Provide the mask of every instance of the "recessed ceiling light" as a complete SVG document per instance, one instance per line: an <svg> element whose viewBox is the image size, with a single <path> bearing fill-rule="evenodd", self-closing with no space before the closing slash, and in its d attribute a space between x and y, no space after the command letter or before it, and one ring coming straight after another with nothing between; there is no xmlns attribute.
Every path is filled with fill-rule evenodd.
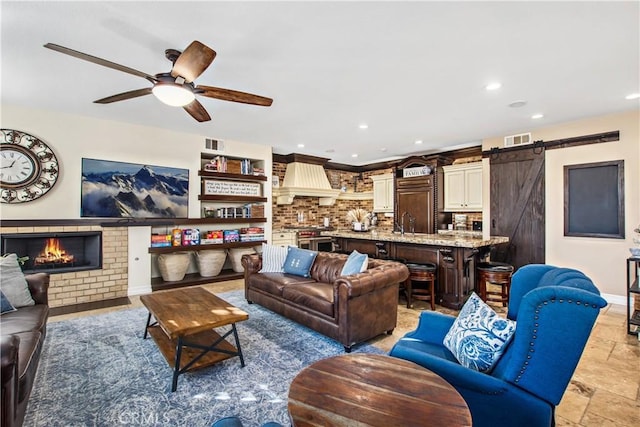
<svg viewBox="0 0 640 427"><path fill-rule="evenodd" d="M537 114L535 114L530 117L533 119L539 119L544 117L544 115L539 113Z"/></svg>
<svg viewBox="0 0 640 427"><path fill-rule="evenodd" d="M357 158L358 156L358 154L352 154L351 157L353 158Z"/></svg>
<svg viewBox="0 0 640 427"><path fill-rule="evenodd" d="M526 101L522 100L517 100L519 101L515 101L507 105L510 107L513 108L519 108L524 106L528 103Z"/></svg>
<svg viewBox="0 0 640 427"><path fill-rule="evenodd" d="M359 128L362 129L368 129L368 124L364 123L363 123L359 125Z"/></svg>
<svg viewBox="0 0 640 427"><path fill-rule="evenodd" d="M380 151L385 152L388 150L386 149L388 148L384 147L380 149Z"/></svg>
<svg viewBox="0 0 640 427"><path fill-rule="evenodd" d="M640 93L633 93L626 96L625 99L630 100L636 99L640 98Z"/></svg>
<svg viewBox="0 0 640 427"><path fill-rule="evenodd" d="M414 144L419 145L423 143L423 141L421 140L416 140L414 143Z"/></svg>
<svg viewBox="0 0 640 427"><path fill-rule="evenodd" d="M487 91L491 91L499 89L501 87L501 83L497 82L493 82L493 83L488 84L484 87Z"/></svg>
<svg viewBox="0 0 640 427"><path fill-rule="evenodd" d="M306 146L303 144L297 144L297 147L299 148L303 148Z"/></svg>

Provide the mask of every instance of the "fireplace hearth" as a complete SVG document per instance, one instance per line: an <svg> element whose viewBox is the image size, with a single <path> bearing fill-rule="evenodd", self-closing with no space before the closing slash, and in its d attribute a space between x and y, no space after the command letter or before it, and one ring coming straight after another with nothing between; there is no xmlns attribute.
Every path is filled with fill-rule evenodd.
<svg viewBox="0 0 640 427"><path fill-rule="evenodd" d="M46 272L51 274L78 271L102 269L102 233L98 231L88 232L25 233L17 234L2 234L2 254L15 253L20 257L27 257L23 267L24 273L29 274L39 272Z"/></svg>

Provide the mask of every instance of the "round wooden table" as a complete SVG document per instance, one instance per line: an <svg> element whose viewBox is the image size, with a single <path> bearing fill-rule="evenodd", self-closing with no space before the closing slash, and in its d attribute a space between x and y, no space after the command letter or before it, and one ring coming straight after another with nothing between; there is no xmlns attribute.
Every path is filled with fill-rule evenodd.
<svg viewBox="0 0 640 427"><path fill-rule="evenodd" d="M288 397L288 409L292 425L297 427L308 426L378 426L382 427L403 426L472 426L470 411L461 395L447 382L436 374L412 362L384 355L364 354L346 354L321 360L307 367L298 374L291 384Z"/></svg>

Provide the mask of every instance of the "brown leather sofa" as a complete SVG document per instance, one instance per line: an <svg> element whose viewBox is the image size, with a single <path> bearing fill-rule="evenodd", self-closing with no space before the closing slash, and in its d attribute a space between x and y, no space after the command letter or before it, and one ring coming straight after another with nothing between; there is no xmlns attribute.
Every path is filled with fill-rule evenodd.
<svg viewBox="0 0 640 427"><path fill-rule="evenodd" d="M38 273L25 276L35 305L18 308L17 311L5 313L0 316L1 400L1 406L0 425L4 427L22 426L28 401L37 369L42 348L46 333L46 325L49 313L48 300L49 274Z"/></svg>
<svg viewBox="0 0 640 427"><path fill-rule="evenodd" d="M309 278L282 273L258 273L262 266L262 259L260 254L244 255L241 262L244 268L245 296L249 303L257 303L273 311L312 329L339 342L345 347L345 351L350 352L353 345L370 339L385 332L390 334L396 326L399 284L408 277L408 269L404 264L376 259L369 259L368 269L364 272L348 276L339 276L347 258L345 254L319 252L312 266Z"/></svg>

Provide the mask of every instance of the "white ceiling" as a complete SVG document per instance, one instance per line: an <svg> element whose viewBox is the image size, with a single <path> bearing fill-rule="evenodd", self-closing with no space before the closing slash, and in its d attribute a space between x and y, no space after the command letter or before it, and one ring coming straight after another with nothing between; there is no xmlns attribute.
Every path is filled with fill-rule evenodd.
<svg viewBox="0 0 640 427"><path fill-rule="evenodd" d="M1 102L170 129L209 137L272 145L276 154L303 153L355 165L479 144L482 138L509 135L580 118L638 108L639 100L625 100L627 94L640 91L640 2L173 2L1 2ZM151 74L170 70L171 63L163 56L166 48L184 49L193 39L212 47L219 55L195 83L246 91L275 99L269 108L198 98L213 118L210 122L198 123L180 108L164 106L153 95L101 106L91 101L121 92L151 86L146 80L42 48L49 41ZM503 88L487 93L485 84L500 80ZM509 108L508 104L519 99L528 102L523 108ZM531 120L533 113L544 113L544 119ZM357 127L362 121L370 125L366 131Z"/></svg>

